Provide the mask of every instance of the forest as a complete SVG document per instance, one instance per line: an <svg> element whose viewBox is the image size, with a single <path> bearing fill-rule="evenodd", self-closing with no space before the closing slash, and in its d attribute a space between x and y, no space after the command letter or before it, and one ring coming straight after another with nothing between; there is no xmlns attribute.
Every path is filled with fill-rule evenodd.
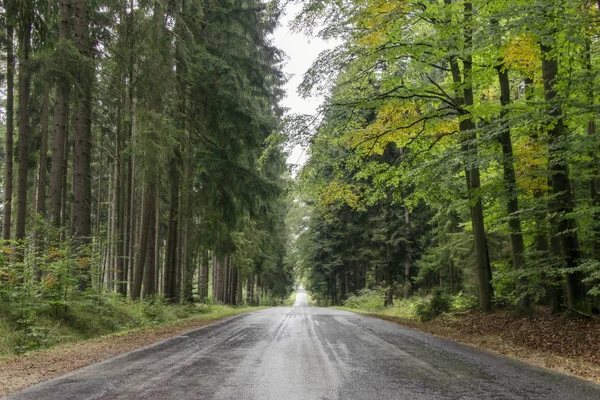
<svg viewBox="0 0 600 400"><path fill-rule="evenodd" d="M327 1L313 0L304 3L303 12L295 20L296 28L336 42L336 47L321 54L305 76L300 90L305 96L323 95L325 99L318 116L294 116L290 122L295 140L308 146L308 160L298 173L298 192L288 218L295 228L288 250L308 288L322 304L337 305L375 296L382 306L415 295L441 299L451 295L486 312L500 306L527 314L539 306L586 315L597 313L600 305L600 135L598 125L600 2L584 0L525 0Z"/></svg>
<svg viewBox="0 0 600 400"><path fill-rule="evenodd" d="M0 331L26 338L9 345L21 351L45 345L45 318L79 327L89 316L107 314L103 323L119 329L130 323L110 321L122 310L142 310L147 319L157 311L151 307L194 305L196 312L212 305L255 306L283 304L297 284L305 286L319 306L355 305L368 300L387 308L408 298L429 299L434 314L447 309L449 300L486 312L504 307L529 316L539 307L593 318L600 308L600 132L597 119L600 101L600 1L584 0L305 0L291 23L295 31L333 43L314 62L297 90L306 98L325 98L316 115L300 115L283 107L286 55L272 43L288 1L250 0L3 0L0 7L1 151L2 240L0 248ZM290 166L291 148L304 148L306 162Z"/></svg>
<svg viewBox="0 0 600 400"><path fill-rule="evenodd" d="M66 319L78 304L92 304L86 312L94 315L94 306L113 299L143 300L177 304L190 302L257 305L261 300L288 296L294 280L291 269L284 263L286 233L283 224L287 209L287 186L290 176L285 163L284 137L279 129L283 111L279 104L285 77L281 71L282 55L270 38L281 11L277 4L259 1L197 0L152 1L134 0L62 0L58 1L6 0L1 3L2 109L2 243L0 251L0 312L19 330L31 331L37 317L47 315Z"/></svg>

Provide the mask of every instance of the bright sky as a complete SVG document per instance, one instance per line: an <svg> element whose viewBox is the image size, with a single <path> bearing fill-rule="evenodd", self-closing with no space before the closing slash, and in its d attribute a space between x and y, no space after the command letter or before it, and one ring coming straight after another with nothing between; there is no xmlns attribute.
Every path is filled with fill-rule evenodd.
<svg viewBox="0 0 600 400"><path fill-rule="evenodd" d="M287 94L283 101L283 106L289 109L288 114L315 114L323 98L313 98L303 99L297 94L297 89L302 80L303 75L310 67L319 54L330 47L326 42L318 38L308 37L301 33L292 32L289 27L289 23L301 9L301 4L292 3L286 8L286 12L281 21L281 25L274 33L274 41L276 46L284 51L287 55L287 61L284 66L284 73L291 77L285 86ZM287 160L288 164L303 164L306 159L306 154L303 148L298 146L293 149Z"/></svg>

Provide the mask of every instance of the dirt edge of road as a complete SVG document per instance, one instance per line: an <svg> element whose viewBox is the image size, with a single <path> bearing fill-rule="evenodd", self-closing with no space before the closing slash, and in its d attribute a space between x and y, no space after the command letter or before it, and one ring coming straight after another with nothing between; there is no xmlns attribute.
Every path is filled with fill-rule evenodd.
<svg viewBox="0 0 600 400"><path fill-rule="evenodd" d="M232 314L211 318L202 318L194 317L176 322L172 324L146 328L114 334L75 343L67 344L8 358L0 358L0 397L2 397L38 383L45 381L139 348L153 344L214 323L256 310L241 309L239 313Z"/></svg>
<svg viewBox="0 0 600 400"><path fill-rule="evenodd" d="M596 360L600 355L596 333L600 327L593 322L593 327L582 334L581 330L571 331L576 348L568 351L569 344L562 336L546 337L537 337L533 340L527 340L540 333L542 329L548 328L548 321L552 318L556 324L563 324L563 331L568 334L570 320L559 317L539 316L537 322L527 317L517 318L503 313L485 314L476 312L459 315L439 317L429 322L422 322L343 307L345 310L392 322L428 333L463 344L522 361L532 365L600 384L600 363ZM586 320L582 321L571 320L574 325L588 324ZM565 351L557 351L554 347L565 346Z"/></svg>

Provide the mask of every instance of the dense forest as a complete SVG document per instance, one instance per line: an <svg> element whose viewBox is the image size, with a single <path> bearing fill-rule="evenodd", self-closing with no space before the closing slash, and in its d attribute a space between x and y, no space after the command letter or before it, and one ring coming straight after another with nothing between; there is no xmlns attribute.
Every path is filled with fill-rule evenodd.
<svg viewBox="0 0 600 400"><path fill-rule="evenodd" d="M72 302L121 295L133 300L160 298L173 303L200 301L228 304L258 304L261 296L282 297L290 293L294 279L290 268L284 263L286 233L283 225L288 206L286 186L291 177L285 163L284 138L279 129L283 112L279 104L285 79L281 70L282 54L270 41L280 13L279 5L255 0L62 0L58 1L6 0L1 2L1 36L3 101L2 148L2 245L0 253L0 305L19 322L37 312L67 313Z"/></svg>
<svg viewBox="0 0 600 400"><path fill-rule="evenodd" d="M324 96L318 115L288 114L282 106L285 55L273 45L273 34L287 2L252 0L62 0L58 2L7 0L1 2L0 39L2 99L1 139L2 241L0 251L0 308L19 325L39 313L67 316L75 303L111 301L245 305L274 304L288 296L296 282L305 284L320 305L337 305L373 292L385 307L412 296L457 296L485 311L507 306L528 314L538 305L590 315L600 308L600 134L597 121L600 60L600 2L588 0L481 1L477 0L392 0L304 1L292 24L295 30L327 39L334 47L319 55L298 89L304 97ZM286 160L292 147L304 147L308 160L293 174Z"/></svg>
<svg viewBox="0 0 600 400"><path fill-rule="evenodd" d="M514 306L522 312L530 312L534 306L545 305L556 311L567 309L586 314L598 311L600 290L600 135L598 124L600 2L585 0L428 0L422 1L400 0L332 1L310 0L295 21L297 28L337 42L336 48L321 54L305 77L300 89L306 96L321 94L326 98L318 116L297 116L290 121L296 140L308 146L309 159L298 173L298 194L287 220L297 228L289 249L302 279L323 304L340 304L351 295L380 288L381 302L390 305L398 298L435 293L471 296L485 312L496 306Z"/></svg>

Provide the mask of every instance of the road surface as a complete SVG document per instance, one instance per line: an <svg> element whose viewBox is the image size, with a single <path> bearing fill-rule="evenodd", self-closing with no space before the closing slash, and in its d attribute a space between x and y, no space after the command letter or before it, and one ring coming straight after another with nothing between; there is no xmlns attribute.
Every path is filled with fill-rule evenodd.
<svg viewBox="0 0 600 400"><path fill-rule="evenodd" d="M309 307L305 293L298 293L294 307L267 309L235 317L166 341L134 351L16 393L9 399L54 400L117 399L130 400L241 399L274 400L297 399L372 399L376 400L403 399L417 400L424 399L600 399L600 387L571 377L539 369L514 360L494 355L388 322L334 309Z"/></svg>

